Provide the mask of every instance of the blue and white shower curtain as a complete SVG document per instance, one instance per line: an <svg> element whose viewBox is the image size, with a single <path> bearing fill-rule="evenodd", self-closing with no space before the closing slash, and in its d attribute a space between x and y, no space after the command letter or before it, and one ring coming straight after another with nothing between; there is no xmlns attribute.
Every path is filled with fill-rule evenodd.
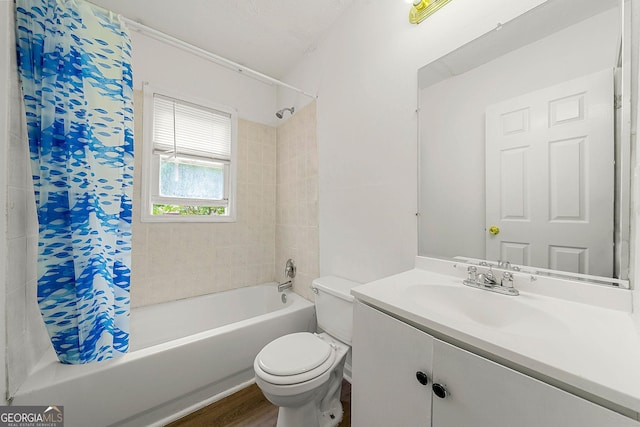
<svg viewBox="0 0 640 427"><path fill-rule="evenodd" d="M16 34L19 66L26 113L31 162L39 225L38 303L56 353L62 363L79 364L108 359L123 354L129 347L129 303L133 166L133 123L131 53L130 40L124 28L111 13L82 0L16 0Z"/></svg>

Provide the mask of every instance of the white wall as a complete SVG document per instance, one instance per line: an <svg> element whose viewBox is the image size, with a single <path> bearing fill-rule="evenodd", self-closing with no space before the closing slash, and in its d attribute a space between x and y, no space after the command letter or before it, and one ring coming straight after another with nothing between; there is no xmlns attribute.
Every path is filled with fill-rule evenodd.
<svg viewBox="0 0 640 427"><path fill-rule="evenodd" d="M37 255L37 237L38 231L35 207L35 200L31 179L26 132L25 117L22 111L15 48L13 4L8 2L7 41L7 47L4 51L8 72L5 81L7 115L5 126L0 128L6 129L6 137L2 157L6 164L1 170L6 173L2 187L6 192L6 225L6 233L2 241L6 259L4 296L6 331L6 369L8 394L13 395L50 345L49 339L37 305L36 263Z"/></svg>
<svg viewBox="0 0 640 427"><path fill-rule="evenodd" d="M631 44L631 89L632 96L631 111L631 137L632 155L635 156L635 168L633 172L632 189L632 202L631 225L632 229L631 244L631 270L630 279L633 287L634 297L634 315L636 323L640 329L640 285L638 281L640 269L640 257L638 253L640 241L640 151L637 147L637 143L638 139L637 135L638 123L640 123L640 108L638 108L638 101L640 97L640 6L637 1L628 0L624 3L632 8L631 19L632 21L631 26L633 30Z"/></svg>
<svg viewBox="0 0 640 427"><path fill-rule="evenodd" d="M320 273L337 275L364 282L411 268L417 251L416 213L417 209L417 117L417 69L539 4L545 0L521 0L516 2L507 0L455 0L418 26L408 23L409 4L399 0L356 0L318 45L284 80L318 96ZM296 100L293 94L281 90L278 105L285 105Z"/></svg>
<svg viewBox="0 0 640 427"><path fill-rule="evenodd" d="M9 33L12 28L10 24L12 3L8 1L1 1L0 6L0 28L4 29L0 33L0 132L0 212L2 216L0 220L0 307L5 314L6 310L5 294L6 290L6 204L7 182L8 127L7 123L8 117L9 99L7 95L9 90ZM5 316L1 314L0 319L0 404L5 406L7 391L6 360L6 323Z"/></svg>
<svg viewBox="0 0 640 427"><path fill-rule="evenodd" d="M485 123L485 110L488 105L605 69L613 70L616 62L620 29L619 10L614 8L476 68L464 74L450 78L420 91L421 169L421 212L419 232L419 251L421 255L453 256L457 255L485 259Z"/></svg>
<svg viewBox="0 0 640 427"><path fill-rule="evenodd" d="M223 67L189 52L134 31L130 31L132 41L134 90L142 90L142 82L148 82L158 89L169 89L178 93L184 93L192 97L209 99L213 102L235 108L242 119L274 126L280 123L275 117L276 107L276 90L274 86L264 83Z"/></svg>

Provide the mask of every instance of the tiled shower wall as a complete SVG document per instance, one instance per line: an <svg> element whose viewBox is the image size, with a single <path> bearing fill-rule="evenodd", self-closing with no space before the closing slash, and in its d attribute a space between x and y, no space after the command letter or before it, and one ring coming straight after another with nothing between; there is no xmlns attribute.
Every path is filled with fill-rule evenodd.
<svg viewBox="0 0 640 427"><path fill-rule="evenodd" d="M284 271L286 260L292 258L297 264L297 274L294 284L294 290L313 302L313 294L310 287L312 280L319 276L318 177L318 155L316 131L316 101L313 102L294 114L289 120L277 128L277 180L276 249L276 280L284 280Z"/></svg>
<svg viewBox="0 0 640 427"><path fill-rule="evenodd" d="M135 163L131 303L135 307L274 281L274 271L276 220L276 131L273 127L244 120L238 120L238 181L237 194L238 210L237 223L144 223L140 222L141 166L143 137L142 126L142 92L136 92L135 103Z"/></svg>
<svg viewBox="0 0 640 427"><path fill-rule="evenodd" d="M15 49L10 54L9 109L8 125L9 129L8 160L7 240L6 314L7 330L7 371L9 396L13 395L50 344L36 301L36 290L37 236L38 230L28 153L28 146L17 71ZM10 46L15 46L14 19L9 19Z"/></svg>

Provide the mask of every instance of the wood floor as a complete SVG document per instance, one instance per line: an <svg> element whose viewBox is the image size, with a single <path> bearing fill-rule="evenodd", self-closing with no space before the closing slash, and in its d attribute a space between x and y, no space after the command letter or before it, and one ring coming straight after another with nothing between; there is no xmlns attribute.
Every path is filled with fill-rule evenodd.
<svg viewBox="0 0 640 427"><path fill-rule="evenodd" d="M270 403L263 395L259 388L254 383L253 385L184 417L168 425L168 427L271 427L276 426L278 408ZM351 427L351 386L347 381L343 381L341 397L344 412L343 419L339 425L341 427Z"/></svg>

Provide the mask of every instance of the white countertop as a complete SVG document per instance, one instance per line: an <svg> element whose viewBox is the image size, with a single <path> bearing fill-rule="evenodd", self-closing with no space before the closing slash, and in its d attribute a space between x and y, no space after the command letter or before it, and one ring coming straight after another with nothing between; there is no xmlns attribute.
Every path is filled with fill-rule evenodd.
<svg viewBox="0 0 640 427"><path fill-rule="evenodd" d="M357 299L404 320L443 340L447 340L525 373L637 419L640 412L640 331L631 314L631 291L620 289L604 289L600 286L584 289L579 298L580 302L571 301L566 291L559 291L560 297L548 296L554 293L547 288L541 294L535 291L535 284L516 276L515 285L520 291L520 296L506 296L462 285L464 274L450 262L418 259L417 268L354 288L350 291ZM459 299L459 304L448 304L449 294L453 300ZM629 302L611 303L610 299ZM585 303L591 296L593 303ZM440 267L424 269L435 265Z"/></svg>

